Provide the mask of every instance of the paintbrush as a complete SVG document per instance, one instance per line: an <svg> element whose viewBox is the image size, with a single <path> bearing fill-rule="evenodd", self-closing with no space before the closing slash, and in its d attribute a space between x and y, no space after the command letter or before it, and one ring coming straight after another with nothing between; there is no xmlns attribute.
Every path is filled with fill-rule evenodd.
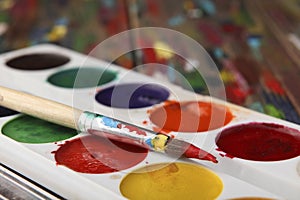
<svg viewBox="0 0 300 200"><path fill-rule="evenodd" d="M176 139L162 133L157 133L147 129L140 127L102 115L80 110L60 103L36 96L0 86L0 105L22 113L30 115L50 122L95 135L122 142L139 146L151 150L168 154L168 155L180 157L193 158L210 161L217 163L216 157L209 153L185 141Z"/></svg>

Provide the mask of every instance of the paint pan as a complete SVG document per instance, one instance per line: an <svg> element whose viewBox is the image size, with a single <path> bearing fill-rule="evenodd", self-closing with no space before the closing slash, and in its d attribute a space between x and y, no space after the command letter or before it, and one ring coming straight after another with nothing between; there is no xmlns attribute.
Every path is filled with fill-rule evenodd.
<svg viewBox="0 0 300 200"><path fill-rule="evenodd" d="M165 88L156 84L131 83L126 84L119 84L99 91L96 95L95 99L100 103L107 106L117 108L139 108L148 107L153 105L158 104L168 99L169 95L170 95L169 91Z"/></svg>
<svg viewBox="0 0 300 200"><path fill-rule="evenodd" d="M231 111L227 107L209 102L205 102L201 101L197 102L189 101L191 102L181 102L171 101L166 103L162 106L155 109L151 111L150 118L151 122L155 124L159 128L166 132L174 131L177 132L202 132L215 129L222 127L230 122L233 118Z"/></svg>
<svg viewBox="0 0 300 200"><path fill-rule="evenodd" d="M136 165L144 160L147 155L148 150L142 148L138 148L135 146L109 140L91 135L90 135L74 139L66 142L65 144L61 145L57 151L53 152L55 155L55 159L58 165L63 165L75 171L83 173L95 174L110 173L124 170Z"/></svg>
<svg viewBox="0 0 300 200"><path fill-rule="evenodd" d="M157 198L163 199L164 195L158 191L157 184L162 183L166 186L163 191L173 190L177 199L185 195L182 191L188 188L193 195L192 199L198 199L202 197L196 192L203 191L202 195L209 195L208 190L214 193L207 198L225 199L246 198L251 197L273 199L298 199L300 190L298 168L300 160L299 156L292 156L286 159L267 161L243 159L236 155L232 155L218 145L218 141L225 132L237 126L248 125L252 123L281 125L291 130L300 130L299 126L267 116L212 98L195 94L168 83L162 83L157 80L135 72L127 70L101 60L97 60L61 47L53 45L39 45L0 55L0 62L1 68L0 83L8 87L26 92L89 111L97 112L153 130L162 129L173 137L186 140L204 149L217 156L219 163L215 164L200 160L186 159L180 159L126 145L67 129L62 132L69 136L54 138L55 133L61 132L64 127L52 127L49 132L49 124L20 114L0 118L0 152L1 162L63 197L67 199L82 198L127 199L136 197L126 194L131 192L134 184L133 195L138 195L143 187L151 191L148 184L153 184L153 195L158 194ZM103 84L90 84L86 87L63 87L50 83L49 78L56 74L66 77L65 72L73 72L79 69L99 69L111 72L117 76ZM9 60L26 55L45 54L58 54L67 57L69 61L52 68L34 70L16 69L6 65ZM199 128L198 123L192 128L186 125L172 127L169 122L173 107L180 107L185 122L204 120L196 116L203 114L207 104L216 105L214 111L224 110L224 121L210 127ZM134 86L132 93L137 92L136 98L144 100L149 103L142 106L132 107L128 106L131 99L127 99L126 106L116 106L99 102L104 100L100 98L106 91L109 95L113 88L125 93L127 85ZM24 131L28 137L34 138L35 142L22 141L9 135L23 134ZM46 136L52 140L41 141L40 136ZM204 184L199 182L200 175L206 178ZM167 121L166 125L161 123L159 118ZM193 118L184 118L191 113ZM116 102L108 98L108 103ZM142 87L141 92L134 90ZM168 111L163 115L164 110ZM82 62L82 66L77 65Z"/></svg>
<svg viewBox="0 0 300 200"><path fill-rule="evenodd" d="M70 61L70 59L66 56L54 53L36 53L32 54L29 54L16 57L15 57L11 59L6 62L6 65L12 68L22 70L38 70L49 69L64 65Z"/></svg>
<svg viewBox="0 0 300 200"><path fill-rule="evenodd" d="M185 163L172 163L170 164L159 164L146 166L143 168L135 170L126 176L122 181L120 185L120 189L122 194L129 199L141 199L145 197L152 199L158 198L161 199L192 199L197 196L200 199L216 199L221 193L223 189L223 184L220 178L215 174L209 170L198 165L193 165Z"/></svg>
<svg viewBox="0 0 300 200"><path fill-rule="evenodd" d="M300 155L300 133L298 130L289 128L282 125L275 124L271 123L249 123L247 124L242 124L235 126L229 128L222 131L216 139L216 143L219 149L225 152L232 157L242 158L242 159L258 161L277 161L289 159L297 157Z"/></svg>
<svg viewBox="0 0 300 200"><path fill-rule="evenodd" d="M87 88L96 87L107 83L113 81L116 77L117 76L114 72L96 67L84 67L80 68L74 68L61 71L51 75L52 76L48 77L47 81L53 85L60 87L67 88Z"/></svg>
<svg viewBox="0 0 300 200"><path fill-rule="evenodd" d="M64 127L51 123L26 115L21 115L9 121L2 127L2 131L3 135L11 138L16 141L24 143L46 143L55 142L67 139L77 135L77 131L69 128Z"/></svg>

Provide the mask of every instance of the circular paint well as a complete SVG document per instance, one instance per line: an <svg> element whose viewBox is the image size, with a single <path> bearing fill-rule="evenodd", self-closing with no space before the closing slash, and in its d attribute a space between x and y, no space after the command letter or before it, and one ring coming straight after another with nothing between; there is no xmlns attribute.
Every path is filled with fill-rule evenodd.
<svg viewBox="0 0 300 200"><path fill-rule="evenodd" d="M276 161L288 159L296 157L300 155L300 133L298 130L289 128L282 125L275 124L269 123L249 123L247 124L243 124L231 127L222 131L216 139L216 143L220 150L223 151L231 156L249 160L260 161Z"/></svg>
<svg viewBox="0 0 300 200"><path fill-rule="evenodd" d="M122 181L120 185L120 191L123 196L129 199L135 200L136 199L158 199L162 200L169 199L175 200L188 199L215 199L219 196L223 189L223 184L220 178L215 174L209 170L199 165L195 165L184 163L179 163L165 164L161 164L149 165L134 171L127 175Z"/></svg>
<svg viewBox="0 0 300 200"><path fill-rule="evenodd" d="M168 90L165 88L156 84L149 84L132 83L126 84L116 85L105 89L98 92L95 98L98 102L107 106L118 108L141 108L151 106L159 103L163 101L167 100L170 94Z"/></svg>
<svg viewBox="0 0 300 200"><path fill-rule="evenodd" d="M109 173L118 171L126 169L134 166L144 160L148 153L148 150L136 146L118 142L111 141L107 139L91 135L90 135L74 139L63 144L55 153L55 159L57 164L65 166L75 171L83 173L99 174L104 173Z"/></svg>
<svg viewBox="0 0 300 200"><path fill-rule="evenodd" d="M2 133L7 136L19 142L28 143L46 143L60 141L77 135L77 131L72 129L61 126L42 120L25 115L22 115L6 123L2 128Z"/></svg>
<svg viewBox="0 0 300 200"><path fill-rule="evenodd" d="M52 84L59 87L70 88L87 88L94 87L108 83L115 79L117 75L116 73L108 70L106 70L99 68L93 68L86 67L82 68L76 68L60 71L48 77L47 81Z"/></svg>
<svg viewBox="0 0 300 200"><path fill-rule="evenodd" d="M11 110L4 107L0 106L0 117L4 117L14 115L18 113L17 111Z"/></svg>
<svg viewBox="0 0 300 200"><path fill-rule="evenodd" d="M201 132L216 129L221 127L229 123L233 118L232 114L228 108L223 106L211 103L205 102L177 102L168 102L164 105L155 109L150 112L150 118L151 122L155 124L159 128L166 132L174 131L187 132Z"/></svg>
<svg viewBox="0 0 300 200"><path fill-rule="evenodd" d="M62 55L51 53L35 53L37 54L32 54L24 55L17 57L14 58L6 62L6 65L12 68L23 70L40 70L54 68L65 64L69 62L71 60L67 57Z"/></svg>

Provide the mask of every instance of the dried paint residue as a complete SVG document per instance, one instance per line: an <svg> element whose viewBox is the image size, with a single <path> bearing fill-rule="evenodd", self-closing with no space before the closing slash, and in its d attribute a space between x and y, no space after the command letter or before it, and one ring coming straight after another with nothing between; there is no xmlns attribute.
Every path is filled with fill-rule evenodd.
<svg viewBox="0 0 300 200"><path fill-rule="evenodd" d="M58 165L63 165L77 172L97 174L114 172L122 170L127 169L134 166L144 160L147 155L148 150L136 146L118 142L108 140L108 139L90 135L84 137L78 138L67 142L61 146L55 153L55 159Z"/></svg>
<svg viewBox="0 0 300 200"><path fill-rule="evenodd" d="M221 105L216 104L207 102L179 102L171 101L173 102L168 102L163 106L157 108L150 113L150 119L154 124L165 132L175 131L186 132L201 132L216 129L222 127L227 124L233 119L233 115L230 110L226 107Z"/></svg>
<svg viewBox="0 0 300 200"><path fill-rule="evenodd" d="M175 199L173 200L182 199L215 199L219 196L223 189L223 185L221 179L215 174L209 170L199 165L195 165L184 163L174 163L170 164L164 163L151 165L136 170L126 176L122 181L120 185L120 190L123 196L129 199L145 199L146 196L149 199Z"/></svg>
<svg viewBox="0 0 300 200"><path fill-rule="evenodd" d="M247 124L243 124L239 125L223 130L217 138L216 143L219 149L232 156L240 158L249 160L262 161L276 161L288 159L296 157L300 155L300 133L298 130L289 128L281 125L269 123L251 123Z"/></svg>
<svg viewBox="0 0 300 200"><path fill-rule="evenodd" d="M118 124L118 128L124 128L128 129L130 132L136 132L136 134L141 135L147 136L145 135L147 135L145 131L141 130L140 128L129 125L123 125L124 126L122 127L122 125L119 125Z"/></svg>

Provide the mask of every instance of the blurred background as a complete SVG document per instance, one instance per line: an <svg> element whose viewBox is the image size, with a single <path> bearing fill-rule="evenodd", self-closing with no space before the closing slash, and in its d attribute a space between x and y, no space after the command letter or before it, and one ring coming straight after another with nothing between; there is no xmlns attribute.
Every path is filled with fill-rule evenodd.
<svg viewBox="0 0 300 200"><path fill-rule="evenodd" d="M86 54L102 41L116 34L129 29L141 27L163 27L178 31L187 35L195 40L204 47L216 64L225 85L227 101L279 118L300 124L300 11L300 0L274 0L270 1L252 0L131 0L83 0L79 1L65 0L0 0L0 53L6 52L41 43L53 43ZM128 53L112 61L125 68L130 69L140 64L155 63L171 66L182 74L196 92L204 95L208 94L205 82L199 73L188 65L187 61L175 55L162 56L155 48L160 45L168 49L168 44L163 41L158 41L149 45L154 47ZM179 79L169 77L164 70L149 67L141 72L156 77L164 77L175 84L185 87L184 83ZM137 37L132 41L146 42Z"/></svg>

